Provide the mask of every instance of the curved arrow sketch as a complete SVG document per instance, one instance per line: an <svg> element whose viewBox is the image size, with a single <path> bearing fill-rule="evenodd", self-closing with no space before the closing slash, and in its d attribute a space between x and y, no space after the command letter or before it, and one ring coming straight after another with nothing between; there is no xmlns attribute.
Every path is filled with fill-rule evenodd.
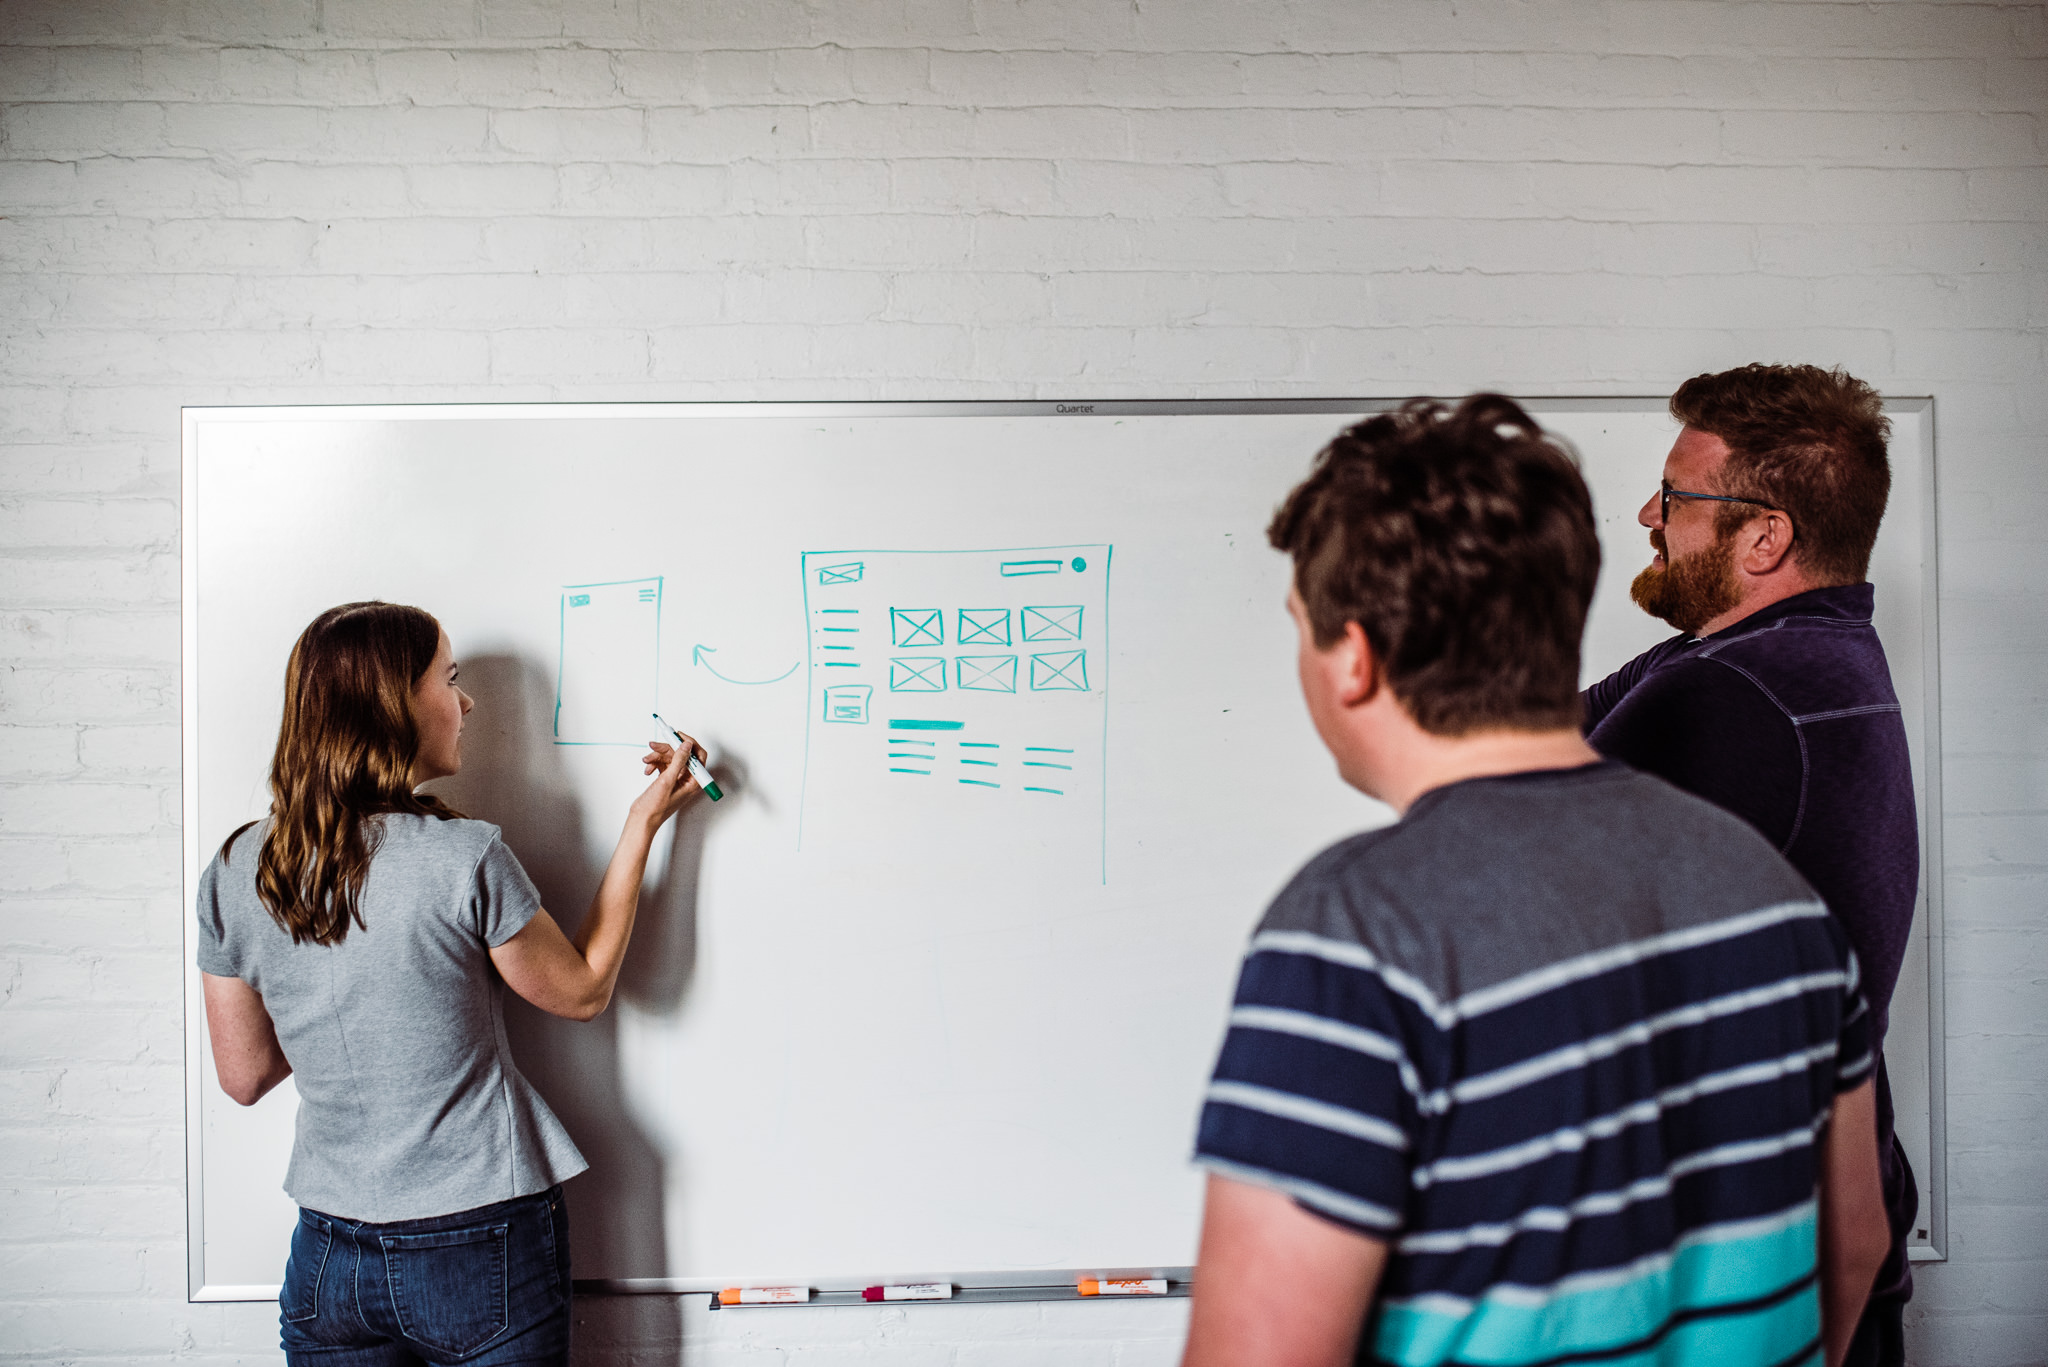
<svg viewBox="0 0 2048 1367"><path fill-rule="evenodd" d="M758 680L742 680L729 677L719 672L705 657L716 652L716 648L698 644L693 646L692 657L693 666L701 666L723 681L735 684L751 686L770 684L786 679L797 670L798 664L792 664L789 669L773 678Z"/></svg>

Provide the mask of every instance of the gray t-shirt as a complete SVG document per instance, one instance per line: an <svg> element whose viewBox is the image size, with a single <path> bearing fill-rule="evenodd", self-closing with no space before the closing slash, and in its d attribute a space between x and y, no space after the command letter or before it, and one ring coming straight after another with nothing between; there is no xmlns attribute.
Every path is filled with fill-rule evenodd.
<svg viewBox="0 0 2048 1367"><path fill-rule="evenodd" d="M389 813L358 902L363 920L336 947L294 942L273 920L255 892L256 865L267 822L243 833L208 866L197 889L200 970L243 979L263 997L301 1097L294 1149L284 1187L297 1204L343 1218L381 1223L454 1213L544 1190L588 1167L565 1130L511 1059L503 1022L504 985L487 953L522 930L542 906L532 882L490 823Z"/></svg>

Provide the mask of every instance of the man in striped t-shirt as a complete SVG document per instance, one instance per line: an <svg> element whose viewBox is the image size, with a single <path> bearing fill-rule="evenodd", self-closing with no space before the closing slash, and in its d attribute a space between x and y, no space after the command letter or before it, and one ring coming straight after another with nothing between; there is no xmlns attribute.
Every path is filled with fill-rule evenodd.
<svg viewBox="0 0 2048 1367"><path fill-rule="evenodd" d="M1211 1172L1187 1367L1340 1364L1800 1364L1838 1361L1888 1241L1875 1164L1869 1021L1846 940L1808 886L1750 827L1713 806L1595 755L1578 734L1578 643L1599 563L1591 502L1570 460L1509 400L1478 395L1453 412L1420 403L1341 433L1275 517L1269 538L1294 558L1302 688L1313 721L1347 782L1395 808L1397 824L1343 841L1312 860L1279 895L1253 938L1201 1121L1197 1158Z"/></svg>

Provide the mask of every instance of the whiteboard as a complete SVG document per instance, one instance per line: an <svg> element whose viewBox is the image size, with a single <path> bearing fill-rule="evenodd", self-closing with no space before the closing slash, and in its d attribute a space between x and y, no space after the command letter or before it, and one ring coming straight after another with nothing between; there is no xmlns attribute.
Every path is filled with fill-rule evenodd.
<svg viewBox="0 0 2048 1367"><path fill-rule="evenodd" d="M658 844L629 961L611 1011L584 1025L510 1007L514 1054L593 1164L570 1188L576 1276L614 1290L704 1290L751 1281L846 1289L888 1279L1070 1288L1075 1275L1183 1271L1194 1257L1201 1184L1187 1156L1247 931L1290 872L1322 846L1390 815L1339 782L1298 701L1285 559L1265 546L1264 523L1330 434L1383 401L854 405L529 405L185 410L183 544L186 891L233 828L262 814L288 647L315 613L342 601L379 597L426 607L445 624L474 697L461 774L434 787L464 812L499 824L557 917L572 925L588 903L633 793L653 709L708 739L727 798L694 806ZM297 1102L290 1083L244 1110L217 1089L193 969L187 983L190 1291L195 1300L274 1297L295 1213L280 1189ZM1669 634L1626 601L1646 544L1633 520L1674 434L1660 399L1533 402L1582 453L1608 562L1587 632L1588 680ZM1931 409L1895 403L1895 488L1873 575L1929 830L1936 832ZM1929 1193L1926 1250L1939 1251L1938 1043L1925 901L1891 1033L1901 1132Z"/></svg>

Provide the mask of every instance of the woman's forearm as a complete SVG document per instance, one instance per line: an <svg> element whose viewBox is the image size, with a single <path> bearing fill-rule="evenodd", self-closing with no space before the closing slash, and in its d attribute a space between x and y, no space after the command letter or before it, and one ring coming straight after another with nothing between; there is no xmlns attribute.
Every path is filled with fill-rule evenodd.
<svg viewBox="0 0 2048 1367"><path fill-rule="evenodd" d="M658 823L651 823L638 811L630 813L586 916L573 943L588 965L590 977L586 995L596 1004L592 1014L602 1011L610 998L623 963L637 915L640 892Z"/></svg>
<svg viewBox="0 0 2048 1367"><path fill-rule="evenodd" d="M292 1073L292 1068L277 1039L274 1025L261 998L251 986L238 978L201 974L207 1022L217 1075L224 1091L241 1106L252 1105Z"/></svg>

